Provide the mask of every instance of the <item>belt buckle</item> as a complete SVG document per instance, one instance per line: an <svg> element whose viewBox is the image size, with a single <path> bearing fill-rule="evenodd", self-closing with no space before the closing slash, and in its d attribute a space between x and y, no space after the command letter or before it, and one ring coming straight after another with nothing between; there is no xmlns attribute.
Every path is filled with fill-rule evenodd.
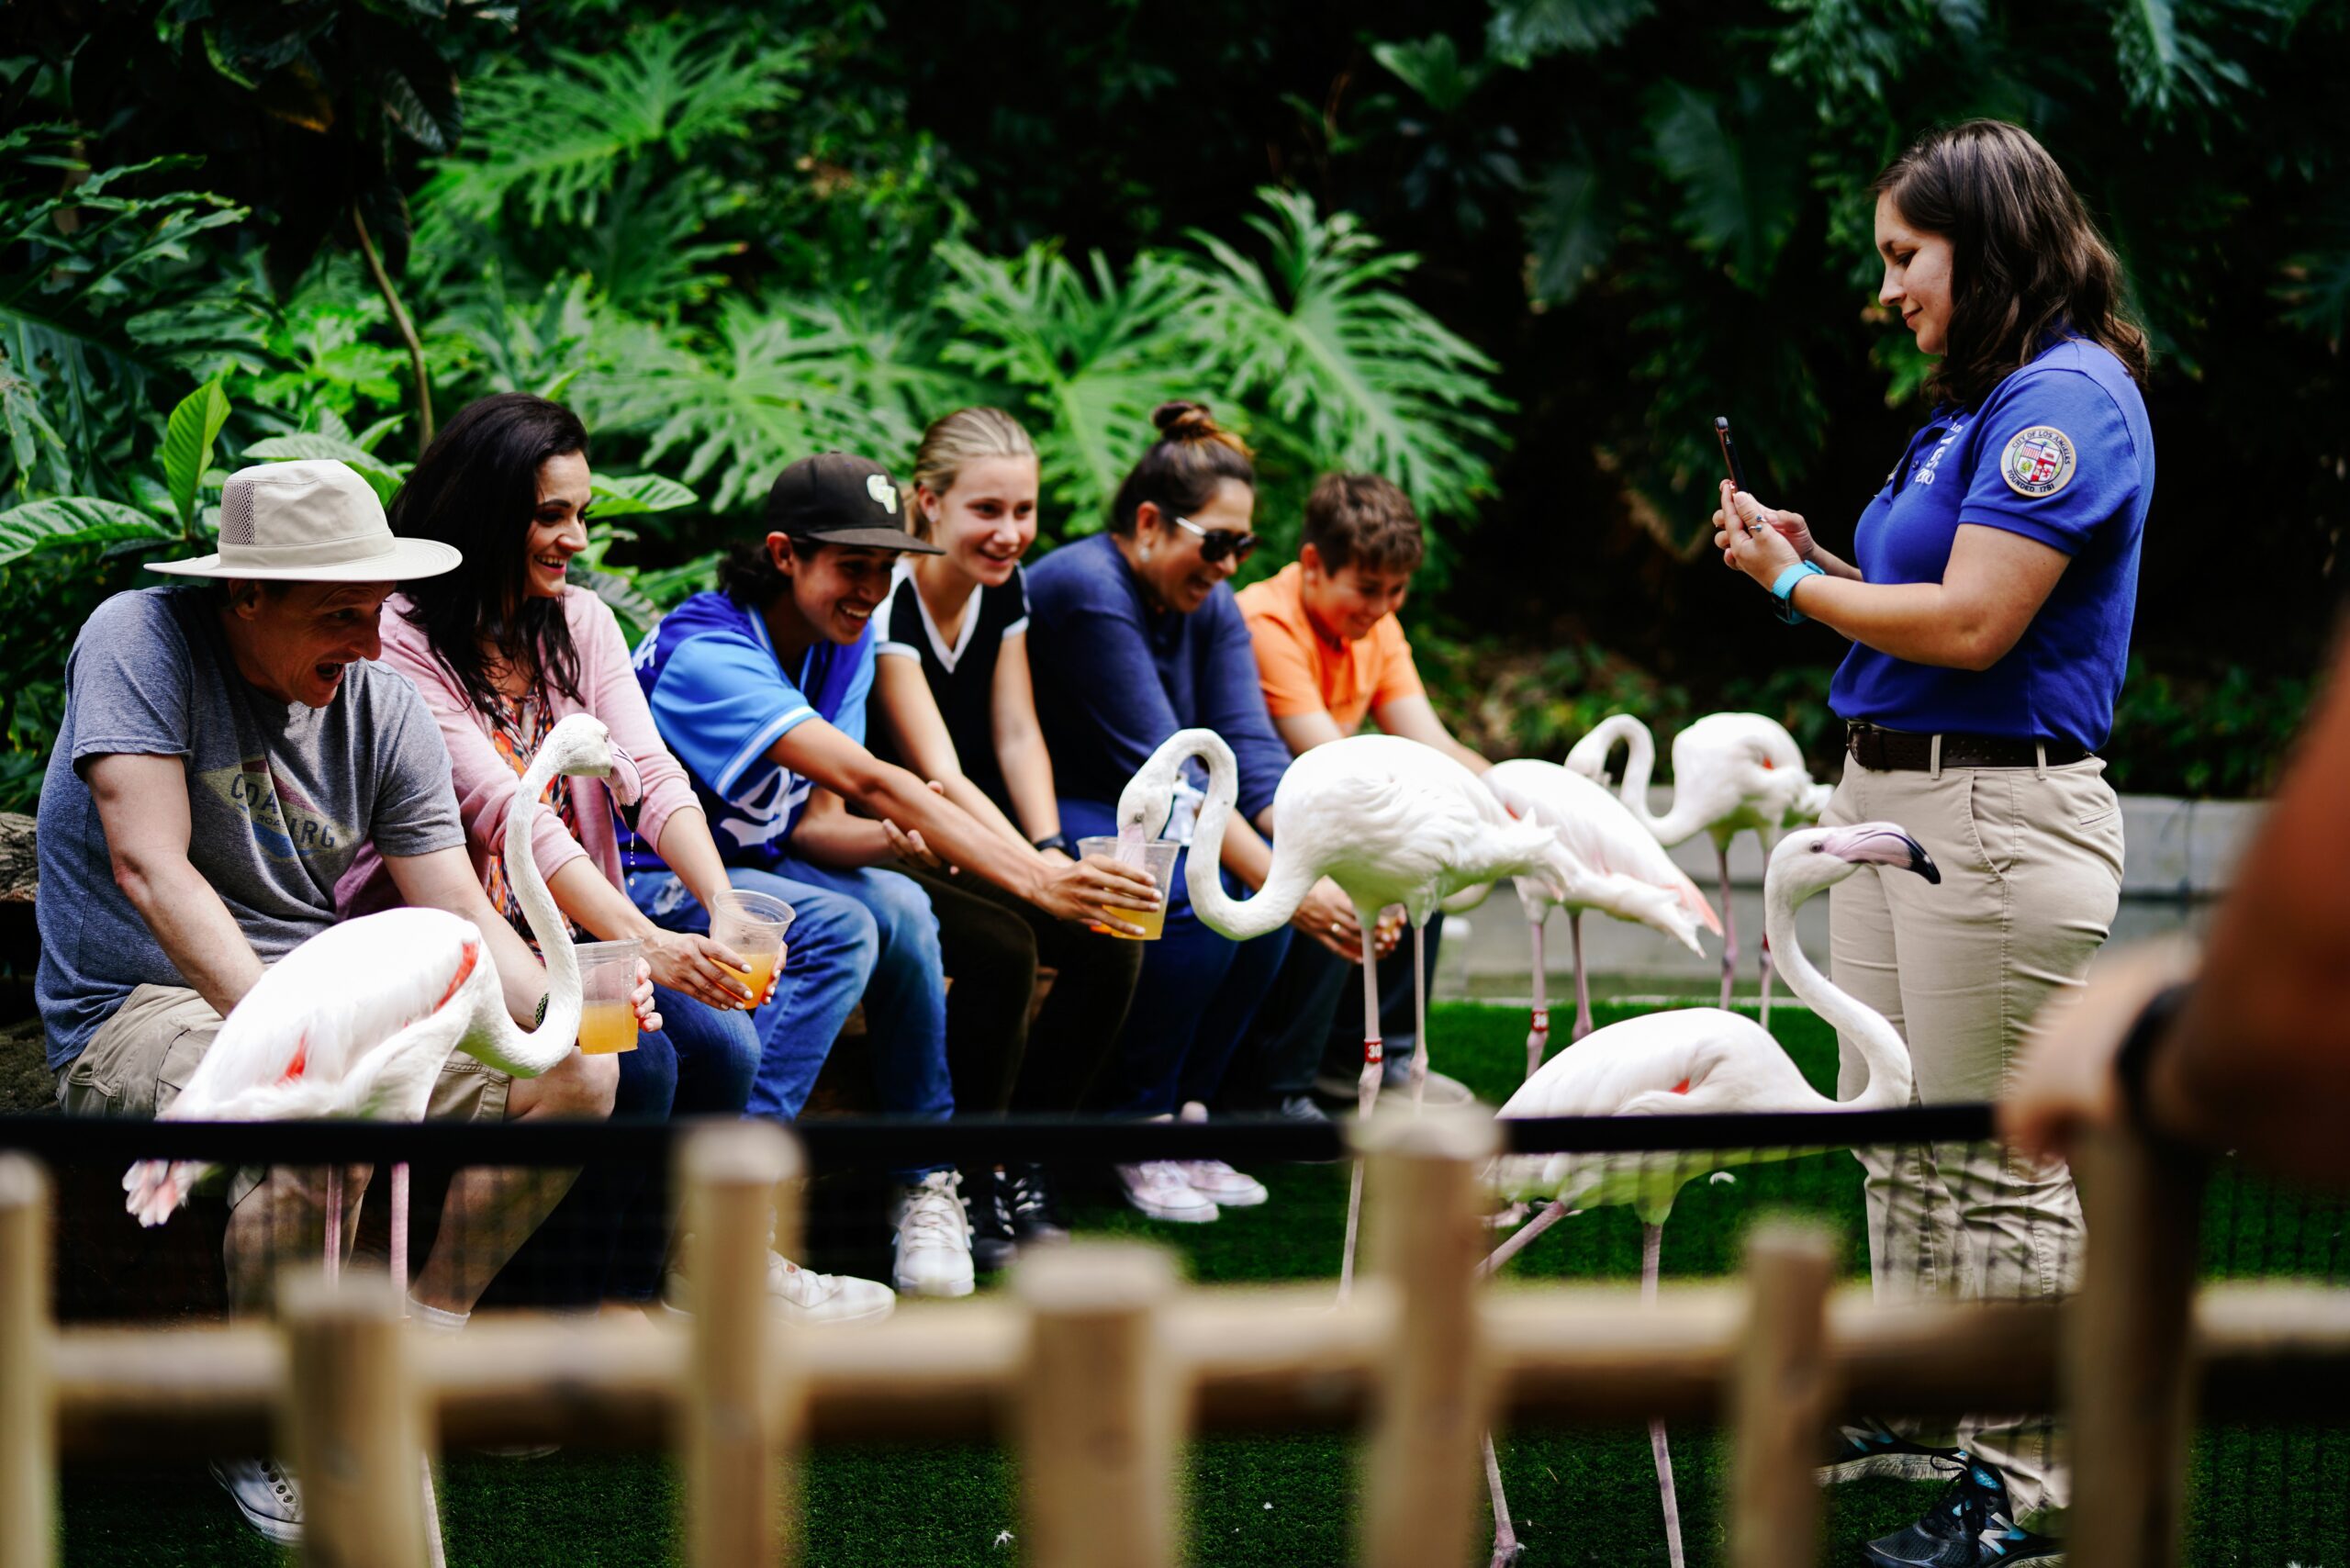
<svg viewBox="0 0 2350 1568"><path fill-rule="evenodd" d="M1850 756L1865 769L1872 771L1883 771L1883 733L1874 724L1863 721L1848 722L1847 749Z"/></svg>

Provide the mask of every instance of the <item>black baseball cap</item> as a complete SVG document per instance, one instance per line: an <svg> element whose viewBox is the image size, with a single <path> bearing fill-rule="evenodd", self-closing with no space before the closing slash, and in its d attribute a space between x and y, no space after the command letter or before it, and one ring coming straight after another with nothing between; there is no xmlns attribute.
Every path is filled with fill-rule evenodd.
<svg viewBox="0 0 2350 1568"><path fill-rule="evenodd" d="M789 464L772 485L765 507L763 519L768 530L815 543L931 554L944 554L938 546L921 541L908 531L898 487L885 468L868 459L832 451Z"/></svg>

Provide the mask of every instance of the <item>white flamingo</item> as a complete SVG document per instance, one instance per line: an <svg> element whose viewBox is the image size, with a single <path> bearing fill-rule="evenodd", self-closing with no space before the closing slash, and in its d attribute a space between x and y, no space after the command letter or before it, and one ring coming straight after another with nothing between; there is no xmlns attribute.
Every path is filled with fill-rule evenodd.
<svg viewBox="0 0 2350 1568"><path fill-rule="evenodd" d="M1607 758L1619 739L1629 748L1619 792L1624 802L1668 850L1704 829L1717 847L1724 936L1720 1006L1730 1005L1738 952L1728 855L1729 843L1740 832L1751 828L1761 837L1766 861L1781 831L1817 822L1832 794L1832 786L1813 782L1799 749L1785 727L1760 713L1725 712L1701 717L1677 734L1673 744L1673 804L1662 818L1649 812L1647 792L1655 757L1654 739L1642 721L1627 713L1610 716L1571 748L1565 766L1591 778L1604 778ZM1761 1019L1768 1026L1772 993L1773 953L1767 929L1761 957Z"/></svg>
<svg viewBox="0 0 2350 1568"><path fill-rule="evenodd" d="M1792 832L1779 844L1767 868L1764 893L1767 930L1776 938L1791 991L1854 1046L1867 1069L1867 1083L1852 1100L1840 1103L1812 1088L1769 1032L1741 1014L1704 1007L1651 1014L1607 1026L1552 1058L1502 1107L1501 1118L1891 1109L1909 1103L1914 1078L1907 1046L1889 1021L1829 982L1801 952L1795 920L1798 903L1867 865L1893 866L1939 883L1940 872L1923 847L1895 823L1878 822ZM1810 1149L1551 1154L1505 1157L1494 1165L1497 1185L1512 1198L1547 1193L1551 1201L1480 1267L1495 1270L1555 1221L1572 1212L1615 1204L1629 1205L1643 1224L1643 1299L1655 1298L1663 1224L1683 1184L1725 1167L1793 1158ZM1673 1568L1684 1562L1671 1464L1662 1422L1650 1423ZM1495 1521L1494 1568L1515 1562L1519 1550L1502 1490L1497 1461L1488 1436L1485 1456Z"/></svg>
<svg viewBox="0 0 2350 1568"><path fill-rule="evenodd" d="M524 775L505 830L505 863L546 962L550 994L539 1027L524 1032L509 1017L493 957L475 923L442 910L403 907L339 924L313 936L271 966L231 1011L189 1081L160 1119L213 1121L342 1118L422 1120L435 1078L453 1049L519 1077L542 1075L568 1055L576 1044L583 1004L582 983L569 932L535 864L530 836L542 793L556 773L609 778L614 762L605 724L585 714L566 718L551 731ZM148 1160L133 1165L124 1178L128 1210L148 1226L163 1223L211 1168L207 1162ZM393 1271L404 1281L407 1224L404 1169L396 1168L392 1199ZM330 1267L340 1253L340 1167L329 1167L327 1247Z"/></svg>
<svg viewBox="0 0 2350 1568"><path fill-rule="evenodd" d="M1261 889L1242 902L1224 890L1218 869L1223 835L1237 796L1237 767L1228 745L1213 730L1189 729L1172 734L1134 776L1121 794L1116 816L1122 834L1155 834L1169 817L1180 771L1192 759L1205 761L1210 781L1191 844L1187 874L1192 906L1208 927L1237 942L1263 935L1286 924L1316 881L1327 875L1354 902L1361 932L1366 1039L1358 1101L1360 1114L1368 1115L1380 1092L1382 1058L1376 991L1375 930L1380 911L1400 903L1415 930L1415 988L1419 1036L1409 1081L1416 1107L1423 1092L1428 1056L1425 993L1425 924L1440 906L1471 906L1502 877L1543 873L1564 884L1577 870L1550 828L1516 822L1468 768L1428 745L1398 737L1362 734L1315 746L1289 764L1274 797L1272 863ZM1358 1161L1350 1199L1340 1280L1342 1296L1350 1287L1362 1170Z"/></svg>
<svg viewBox="0 0 2350 1568"><path fill-rule="evenodd" d="M1594 1029L1580 928L1582 913L1593 908L1620 920L1645 924L1702 956L1698 926L1720 935L1723 926L1701 891L1628 809L1597 782L1553 763L1517 758L1495 764L1483 778L1513 815L1553 829L1583 874L1566 888L1551 887L1541 878L1519 877L1516 886L1529 924L1532 947L1532 1023L1528 1040L1528 1077L1541 1066L1550 1033L1544 953L1544 926L1552 905L1568 910L1572 947L1577 1013L1570 1041L1582 1039Z"/></svg>

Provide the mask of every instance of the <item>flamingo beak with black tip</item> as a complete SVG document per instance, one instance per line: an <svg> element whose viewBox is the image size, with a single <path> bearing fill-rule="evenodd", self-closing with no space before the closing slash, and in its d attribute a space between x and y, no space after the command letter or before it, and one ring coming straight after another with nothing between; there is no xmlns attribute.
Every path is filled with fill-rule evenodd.
<svg viewBox="0 0 2350 1568"><path fill-rule="evenodd" d="M1822 851L1855 864L1889 865L1919 874L1930 884L1939 884L1942 879L1939 869L1923 846L1897 825L1887 822L1873 822L1829 830L1818 844Z"/></svg>

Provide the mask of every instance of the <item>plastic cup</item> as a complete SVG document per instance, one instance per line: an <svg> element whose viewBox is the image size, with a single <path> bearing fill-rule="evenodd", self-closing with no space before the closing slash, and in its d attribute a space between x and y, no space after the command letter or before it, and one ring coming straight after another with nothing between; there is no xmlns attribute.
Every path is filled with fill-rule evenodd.
<svg viewBox="0 0 2350 1568"><path fill-rule="evenodd" d="M782 958L786 933L796 913L785 901L754 891L732 890L717 894L711 911L711 938L745 957L748 969L728 970L750 988L751 997L740 1004L747 1011L765 996Z"/></svg>
<svg viewBox="0 0 2350 1568"><path fill-rule="evenodd" d="M1170 886L1175 860L1182 846L1175 841L1160 839L1130 841L1114 836L1086 836L1078 841L1081 857L1099 856L1127 865L1138 865L1147 870L1162 896L1161 906L1149 912L1120 911L1121 918L1143 928L1140 936L1092 923L1091 930L1128 940L1158 940L1163 934L1167 895Z"/></svg>
<svg viewBox="0 0 2350 1568"><path fill-rule="evenodd" d="M639 1021L631 996L637 983L636 966L641 956L642 943L632 939L577 945L575 950L581 975L584 997L578 1044L583 1054L599 1055L636 1050Z"/></svg>

